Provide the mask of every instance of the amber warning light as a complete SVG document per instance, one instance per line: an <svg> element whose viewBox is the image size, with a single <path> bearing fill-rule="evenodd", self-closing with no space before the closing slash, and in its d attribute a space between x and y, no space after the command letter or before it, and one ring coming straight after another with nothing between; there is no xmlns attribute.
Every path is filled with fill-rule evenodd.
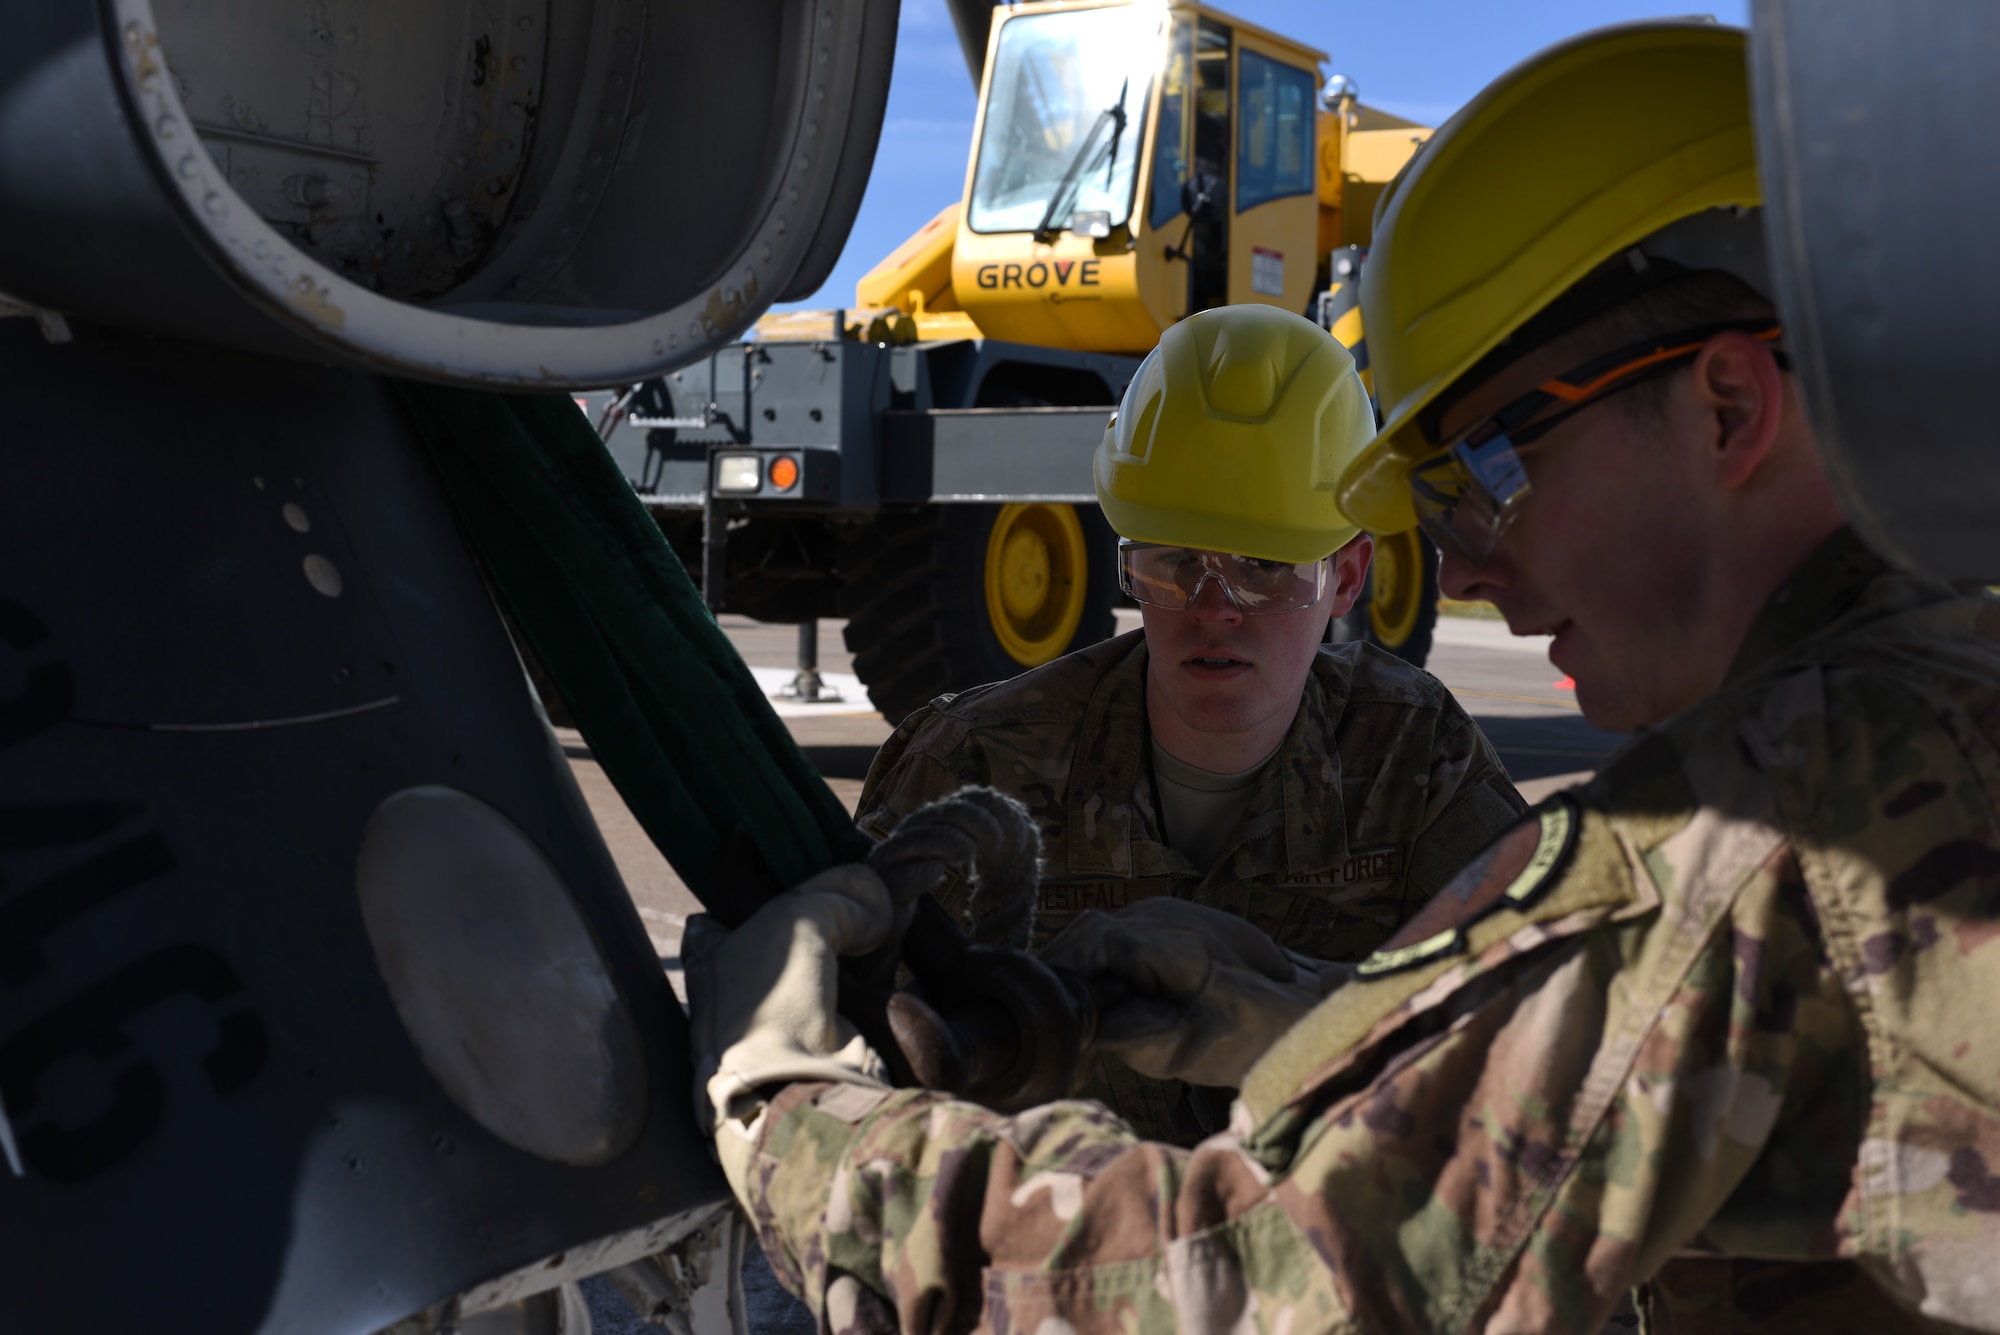
<svg viewBox="0 0 2000 1335"><path fill-rule="evenodd" d="M772 489L781 491L788 490L795 485L799 476L799 467L796 460L788 456L779 456L771 461L768 470L768 482Z"/></svg>

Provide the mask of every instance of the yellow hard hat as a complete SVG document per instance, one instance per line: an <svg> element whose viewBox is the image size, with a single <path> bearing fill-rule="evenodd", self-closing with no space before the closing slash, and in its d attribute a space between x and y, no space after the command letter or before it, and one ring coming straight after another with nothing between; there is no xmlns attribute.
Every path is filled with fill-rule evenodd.
<svg viewBox="0 0 2000 1335"><path fill-rule="evenodd" d="M1294 563L1319 561L1359 532L1335 502L1335 484L1374 432L1373 414L1349 352L1317 324L1276 307L1246 304L1201 311L1170 327L1137 371L1093 458L1097 496L1107 520L1120 535L1136 541L1184 546Z"/></svg>
<svg viewBox="0 0 2000 1335"><path fill-rule="evenodd" d="M1384 427L1341 480L1338 494L1344 510L1372 532L1396 533L1416 525L1407 475L1410 462L1436 451L1419 428L1419 414L1483 358L1596 267L1678 220L1718 207L1759 207L1744 31L1701 21L1656 21L1600 29L1548 49L1511 70L1479 94L1420 149L1379 203L1361 293L1362 315Z"/></svg>

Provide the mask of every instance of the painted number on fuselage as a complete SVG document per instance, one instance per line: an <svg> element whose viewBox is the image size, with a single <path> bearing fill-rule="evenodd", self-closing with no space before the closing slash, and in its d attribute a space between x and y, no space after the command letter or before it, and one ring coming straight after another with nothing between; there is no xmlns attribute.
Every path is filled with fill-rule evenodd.
<svg viewBox="0 0 2000 1335"><path fill-rule="evenodd" d="M115 959L20 1023L0 1025L0 1105L11 1122L24 1166L53 1181L82 1182L131 1157L162 1129L168 1109L170 1064L195 1056L203 1081L220 1098L240 1092L268 1064L269 1036L230 960L208 945L183 939L145 947L122 933L101 933L89 944ZM0 1003L11 1005L54 970L49 942L65 929L176 871L176 857L141 801L113 798L0 806ZM67 721L76 692L73 670L50 653L50 635L40 619L20 604L0 598L0 648L20 660L22 689L0 700L0 752ZM212 1036L205 1051L168 1056L147 1051L148 1040L136 1032L148 1013L187 999L200 1003ZM72 1074L89 1071L101 1090L94 1115L79 1117L50 1108L46 1085L66 1066ZM25 862L41 873L26 885L8 883Z"/></svg>

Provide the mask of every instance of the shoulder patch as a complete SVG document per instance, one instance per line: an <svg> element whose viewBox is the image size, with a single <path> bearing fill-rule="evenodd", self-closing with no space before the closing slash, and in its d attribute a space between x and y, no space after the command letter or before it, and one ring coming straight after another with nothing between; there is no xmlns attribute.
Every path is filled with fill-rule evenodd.
<svg viewBox="0 0 2000 1335"><path fill-rule="evenodd" d="M1373 1069L1362 1048L1424 1010L1458 1006L1459 988L1439 989L1439 980L1471 968L1488 950L1511 941L1519 948L1494 959L1496 965L1603 924L1657 910L1660 901L1649 880L1633 875L1625 846L1609 820L1565 794L1536 807L1463 870L1385 946L1358 966L1354 984L1338 989L1277 1041L1245 1078L1240 1095L1254 1133L1244 1142L1266 1167L1278 1172L1302 1142L1298 1137L1335 1089L1349 1091Z"/></svg>
<svg viewBox="0 0 2000 1335"><path fill-rule="evenodd" d="M1581 816L1572 798L1560 793L1538 807L1459 873L1381 948L1357 966L1357 976L1365 980L1386 976L1466 950L1466 929L1497 909L1528 910L1557 878L1574 849Z"/></svg>

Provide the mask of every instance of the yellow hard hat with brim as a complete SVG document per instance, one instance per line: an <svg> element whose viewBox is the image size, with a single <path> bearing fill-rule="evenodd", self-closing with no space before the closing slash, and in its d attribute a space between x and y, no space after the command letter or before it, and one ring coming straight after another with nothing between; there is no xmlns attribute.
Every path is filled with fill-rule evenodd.
<svg viewBox="0 0 2000 1335"><path fill-rule="evenodd" d="M1339 481L1338 500L1345 514L1373 533L1396 534L1417 524L1407 478L1410 463L1436 451L1418 424L1423 411L1519 329L1599 265L1675 221L1716 207L1759 207L1744 31L1701 20L1625 24L1588 33L1535 55L1487 87L1421 148L1377 206L1373 246L1361 280L1361 305L1375 387L1385 424Z"/></svg>
<svg viewBox="0 0 2000 1335"><path fill-rule="evenodd" d="M1093 460L1095 488L1106 519L1119 535L1137 541L1212 550L1299 564L1326 558L1360 531L1335 500L1335 485L1374 433L1374 417L1349 351L1316 323L1273 306L1246 304L1197 312L1169 328L1135 374Z"/></svg>

